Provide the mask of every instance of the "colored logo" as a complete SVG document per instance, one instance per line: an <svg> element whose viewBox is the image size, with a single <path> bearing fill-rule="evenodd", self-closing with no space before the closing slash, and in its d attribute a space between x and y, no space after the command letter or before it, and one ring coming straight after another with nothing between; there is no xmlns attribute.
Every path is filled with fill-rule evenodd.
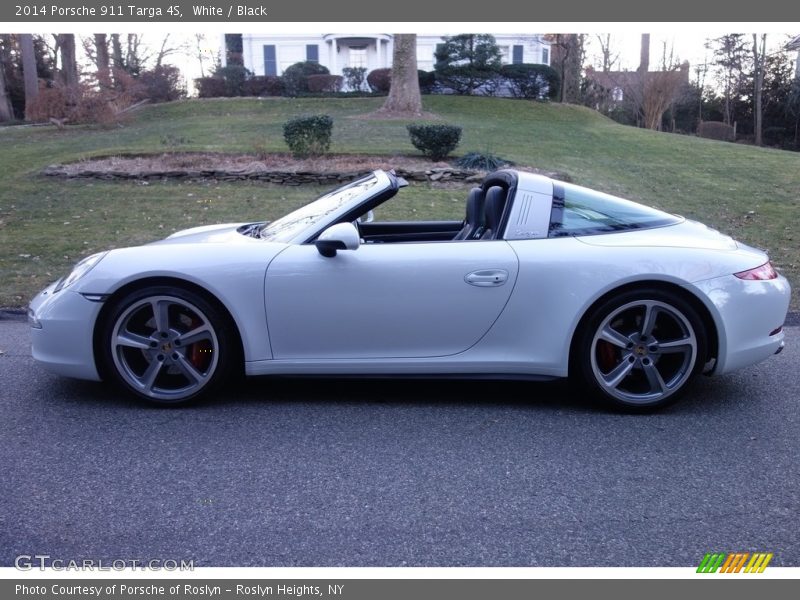
<svg viewBox="0 0 800 600"><path fill-rule="evenodd" d="M748 573L763 573L766 568L773 557L773 553L745 553L706 553L697 569L696 573L737 573L741 572Z"/></svg>

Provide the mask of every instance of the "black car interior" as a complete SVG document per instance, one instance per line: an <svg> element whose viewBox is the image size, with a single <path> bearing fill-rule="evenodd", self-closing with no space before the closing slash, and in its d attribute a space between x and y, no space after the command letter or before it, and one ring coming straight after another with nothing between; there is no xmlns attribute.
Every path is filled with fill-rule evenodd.
<svg viewBox="0 0 800 600"><path fill-rule="evenodd" d="M365 243L389 243L406 242L491 240L497 238L503 227L503 219L508 198L516 187L516 180L509 179L510 174L501 171L486 179L480 187L472 188L467 196L465 217L463 221L397 221L393 222L377 221L357 224L361 236Z"/></svg>

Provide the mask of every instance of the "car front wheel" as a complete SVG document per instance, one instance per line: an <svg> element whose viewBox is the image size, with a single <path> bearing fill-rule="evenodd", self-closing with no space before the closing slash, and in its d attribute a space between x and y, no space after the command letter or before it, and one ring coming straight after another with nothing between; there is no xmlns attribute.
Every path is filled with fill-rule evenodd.
<svg viewBox="0 0 800 600"><path fill-rule="evenodd" d="M219 310L200 295L184 289L157 286L135 291L116 301L107 314L101 335L103 371L124 388L140 398L162 404L176 404L200 397L215 388L229 376L233 361L233 337L230 326Z"/></svg>
<svg viewBox="0 0 800 600"><path fill-rule="evenodd" d="M703 323L696 310L679 295L667 291L654 289L628 292L607 301L596 309L583 333L580 350L580 365L584 381L599 394L616 406L629 409L651 409L666 405L677 399L688 383L703 367L706 344Z"/></svg>

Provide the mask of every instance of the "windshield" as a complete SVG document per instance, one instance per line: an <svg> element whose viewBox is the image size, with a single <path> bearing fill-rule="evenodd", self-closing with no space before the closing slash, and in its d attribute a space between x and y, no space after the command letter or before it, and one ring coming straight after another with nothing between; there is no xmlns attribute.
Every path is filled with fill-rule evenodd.
<svg viewBox="0 0 800 600"><path fill-rule="evenodd" d="M575 185L558 182L554 187L554 194L549 237L580 236L664 226L680 222L680 218L650 207Z"/></svg>
<svg viewBox="0 0 800 600"><path fill-rule="evenodd" d="M354 199L364 194L379 182L374 174L370 174L324 195L314 201L263 227L260 233L261 238L270 241L287 242L293 239L300 231L319 222L328 215L336 211Z"/></svg>

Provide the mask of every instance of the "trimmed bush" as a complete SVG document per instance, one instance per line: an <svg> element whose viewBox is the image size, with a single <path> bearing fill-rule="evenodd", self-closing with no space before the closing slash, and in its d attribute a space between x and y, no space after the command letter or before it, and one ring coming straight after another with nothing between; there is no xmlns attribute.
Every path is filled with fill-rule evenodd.
<svg viewBox="0 0 800 600"><path fill-rule="evenodd" d="M198 90L198 96L202 98L225 97L225 81L220 77L203 77L194 80L196 89Z"/></svg>
<svg viewBox="0 0 800 600"><path fill-rule="evenodd" d="M407 126L410 137L411 143L426 156L435 161L441 160L456 148L460 140L462 131L461 127L443 124L412 124Z"/></svg>
<svg viewBox="0 0 800 600"><path fill-rule="evenodd" d="M544 97L555 98L560 90L560 76L551 66L539 64L508 64L501 67L501 75L507 82L512 95L517 98L534 99L539 99Z"/></svg>
<svg viewBox="0 0 800 600"><path fill-rule="evenodd" d="M177 100L186 96L186 90L183 84L183 79L180 70L176 67L169 65L158 66L151 70L145 70L141 72L138 78L138 82L142 88L140 95L154 103L165 102Z"/></svg>
<svg viewBox="0 0 800 600"><path fill-rule="evenodd" d="M327 115L313 115L293 118L285 123L283 128L285 141L294 155L298 157L316 156L324 154L329 149L332 135L333 119Z"/></svg>
<svg viewBox="0 0 800 600"><path fill-rule="evenodd" d="M219 68L215 73L215 77L221 77L224 81L225 97L236 97L245 95L245 83L252 75L251 71L240 65L236 65L230 64L225 67Z"/></svg>
<svg viewBox="0 0 800 600"><path fill-rule="evenodd" d="M342 76L334 75L319 74L317 75L311 75L307 77L307 85L309 93L335 93L341 91L344 79Z"/></svg>
<svg viewBox="0 0 800 600"><path fill-rule="evenodd" d="M288 67L283 74L283 78L285 89L285 94L289 96L296 96L300 94L309 92L308 85L308 77L311 75L329 75L330 73L328 69L316 62L310 61L296 63Z"/></svg>
<svg viewBox="0 0 800 600"><path fill-rule="evenodd" d="M733 127L722 122L714 121L705 121L700 123L697 129L697 135L700 137L731 142L735 141L735 136Z"/></svg>
<svg viewBox="0 0 800 600"><path fill-rule="evenodd" d="M371 71L367 76L367 83L372 91L378 93L388 93L390 88L391 80L391 68L381 68Z"/></svg>
<svg viewBox="0 0 800 600"><path fill-rule="evenodd" d="M367 76L367 83L372 92L379 93L388 93L391 85L391 68L382 68L371 71ZM436 84L436 76L435 72L431 71L418 70L418 79L420 92L424 94L428 94L434 91Z"/></svg>
<svg viewBox="0 0 800 600"><path fill-rule="evenodd" d="M418 70L418 79L420 91L423 94L429 94L434 91L436 84L436 77L435 72L431 71Z"/></svg>
<svg viewBox="0 0 800 600"><path fill-rule="evenodd" d="M282 79L276 76L254 76L244 82L244 91L247 96L281 96L284 92L284 85Z"/></svg>

